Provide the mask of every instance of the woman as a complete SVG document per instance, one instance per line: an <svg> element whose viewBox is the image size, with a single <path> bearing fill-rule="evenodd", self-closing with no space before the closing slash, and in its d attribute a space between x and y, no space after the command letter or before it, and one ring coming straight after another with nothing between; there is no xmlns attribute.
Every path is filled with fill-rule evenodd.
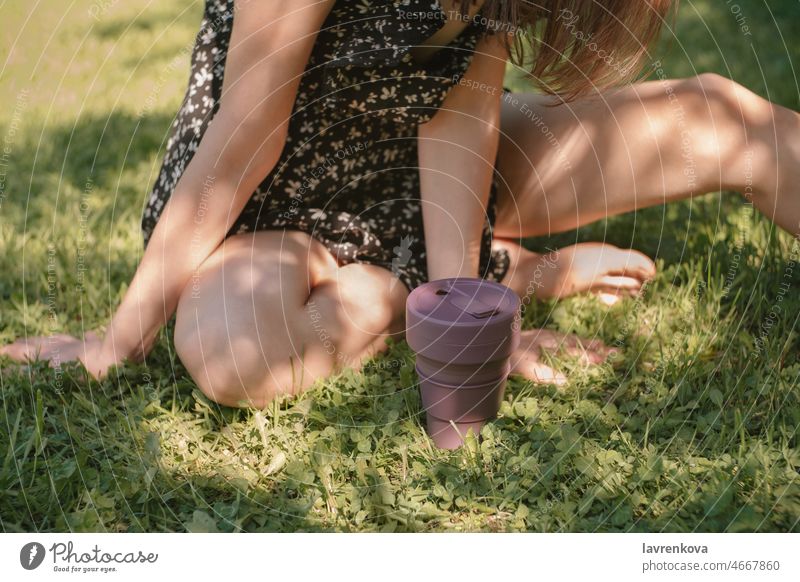
<svg viewBox="0 0 800 582"><path fill-rule="evenodd" d="M171 135L164 164L143 217L146 250L129 289L104 336L36 338L4 348L12 358L79 359L98 378L126 358L141 359L148 353L161 326L176 313L175 344L179 356L202 391L220 404L262 406L277 395L297 392L343 365L354 365L383 347L386 337L403 332L404 303L409 289L428 279L481 275L498 279L521 293L556 297L579 291L635 292L653 273L653 263L640 254L603 245L577 245L544 257L525 251L514 241L520 237L564 230L615 213L724 188L746 191L745 172L735 165L745 146L753 152L753 203L795 234L800 210L785 193L798 164L777 164L770 151L797 161L797 115L770 104L727 81L714 77L641 84L550 108L553 97L502 93L504 67L520 38L515 29L540 22L542 42L534 48L534 73L546 90L572 98L630 75L669 7L667 0L646 2L553 0L541 8L520 0L486 0L476 3L305 0L288 3L209 0L193 58L191 85ZM564 341L577 350L583 349L575 339L528 331L514 371L549 382L564 379L538 361L539 347ZM682 136L671 127L670 109L677 100L692 134ZM695 183L686 182L685 140L697 158ZM596 361L608 355L604 345L591 344L587 358Z"/></svg>

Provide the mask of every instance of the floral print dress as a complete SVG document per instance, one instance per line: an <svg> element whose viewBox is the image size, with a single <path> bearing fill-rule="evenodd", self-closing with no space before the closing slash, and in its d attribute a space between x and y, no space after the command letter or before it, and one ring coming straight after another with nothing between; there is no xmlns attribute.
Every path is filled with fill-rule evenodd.
<svg viewBox="0 0 800 582"><path fill-rule="evenodd" d="M417 156L417 127L432 118L450 90L468 69L476 44L487 31L474 19L458 37L423 64L415 63L409 50L437 32L445 24L446 16L437 0L338 0L322 26L298 89L285 145L278 163L260 184L227 235L270 229L303 230L326 246L340 264L367 263L390 269L410 290L426 281L427 276ZM143 213L142 228L146 245L164 206L197 149L203 135L218 107L234 14L233 0L207 0L202 24L193 50L189 88L171 129L163 164ZM508 267L508 255L491 253L491 233L497 189L493 182L482 241L481 275L499 281Z"/></svg>

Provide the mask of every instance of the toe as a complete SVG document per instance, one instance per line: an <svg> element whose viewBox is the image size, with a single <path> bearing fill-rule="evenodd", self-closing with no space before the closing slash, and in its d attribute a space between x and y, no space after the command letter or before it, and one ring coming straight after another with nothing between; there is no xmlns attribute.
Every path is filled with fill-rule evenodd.
<svg viewBox="0 0 800 582"><path fill-rule="evenodd" d="M611 264L613 269L608 271L607 275L621 275L636 278L643 282L652 279L656 274L656 267L654 262L648 257L639 251L627 249L619 249L615 247L611 253L612 257Z"/></svg>
<svg viewBox="0 0 800 582"><path fill-rule="evenodd" d="M629 295L638 293L641 289L643 284L642 280L638 278L630 276L610 275L606 275L597 279L593 286L593 290L611 293L621 292Z"/></svg>

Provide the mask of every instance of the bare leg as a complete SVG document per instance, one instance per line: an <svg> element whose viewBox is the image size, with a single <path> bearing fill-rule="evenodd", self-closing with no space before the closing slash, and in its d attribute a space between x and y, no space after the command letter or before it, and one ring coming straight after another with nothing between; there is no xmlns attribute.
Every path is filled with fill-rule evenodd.
<svg viewBox="0 0 800 582"><path fill-rule="evenodd" d="M531 94L515 94L504 99L498 169L503 179L499 201L495 246L508 250L513 264L504 282L522 294L534 293L543 298L585 291L619 294L637 291L653 273L652 263L636 251L624 251L609 245L577 245L556 251L557 259L523 250L513 239L569 230L609 216L723 189L738 191L759 210L793 235L800 233L800 198L793 191L800 179L800 114L770 103L729 80L709 73L693 78L642 83L561 106L549 107L550 98Z"/></svg>
<svg viewBox="0 0 800 582"><path fill-rule="evenodd" d="M501 188L495 235L512 239L569 230L612 215L714 191L731 190L742 193L757 209L793 235L800 233L800 195L795 191L800 180L800 114L770 103L730 80L711 73L688 79L646 82L556 107L545 107L548 98L531 94L516 94L504 100L498 170L506 184Z"/></svg>
<svg viewBox="0 0 800 582"><path fill-rule="evenodd" d="M230 237L202 266L198 280L187 286L180 300L177 313L175 340L178 355L201 390L214 401L233 407L243 403L261 407L276 396L297 393L342 367L360 365L362 359L373 355L383 348L387 337L403 331L404 306L407 290L403 285L389 285L394 279L389 271L375 266L354 264L339 268L327 249L306 234L297 232L269 231Z"/></svg>
<svg viewBox="0 0 800 582"><path fill-rule="evenodd" d="M339 267L325 247L304 233L272 231L231 237L202 264L197 277L188 284L179 301L175 331L175 345L179 357L201 391L214 401L227 406L253 405L260 408L277 396L297 393L341 368L360 366L363 361L385 348L385 339L403 334L407 289L387 270L376 266L355 264ZM600 362L610 350L599 342L583 342L576 337L546 330L525 330L521 346L512 357L513 372L539 382L562 383L565 377L542 362L543 352L563 351L583 358L586 363ZM33 359L45 352L52 338L46 336L26 339L0 348L0 353L20 361Z"/></svg>
<svg viewBox="0 0 800 582"><path fill-rule="evenodd" d="M304 233L271 231L230 237L202 266L197 280L187 285L178 305L175 338L177 353L202 392L217 403L230 406L252 405L260 408L277 396L297 393L341 368L355 367L384 348L386 337L403 335L406 289L388 270L376 266L355 264L339 267L327 249ZM599 342L581 342L577 337L544 330L523 331L523 342L513 359L513 371L538 382L561 383L565 377L541 361L543 352L563 351L583 358L588 364L605 359L609 350Z"/></svg>

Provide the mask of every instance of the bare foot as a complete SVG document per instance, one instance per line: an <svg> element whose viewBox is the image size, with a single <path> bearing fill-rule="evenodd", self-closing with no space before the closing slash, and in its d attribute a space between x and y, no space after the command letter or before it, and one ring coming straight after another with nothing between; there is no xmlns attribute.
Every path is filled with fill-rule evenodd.
<svg viewBox="0 0 800 582"><path fill-rule="evenodd" d="M588 365L602 363L617 350L607 347L601 340L584 340L573 334L566 334L544 329L522 330L519 347L513 354L511 360L512 369L510 373L520 375L536 383L547 384L564 385L568 379L560 372L542 362L545 353L564 353L571 356L580 358L582 362Z"/></svg>
<svg viewBox="0 0 800 582"><path fill-rule="evenodd" d="M522 298L531 295L540 299L561 298L583 292L598 293L606 303L613 303L622 296L639 294L646 282L655 276L656 270L654 262L639 251L624 249L606 243L582 243L555 250L547 254L540 254L529 251L512 241L495 239L492 246L508 251L512 263L502 283L515 290Z"/></svg>

